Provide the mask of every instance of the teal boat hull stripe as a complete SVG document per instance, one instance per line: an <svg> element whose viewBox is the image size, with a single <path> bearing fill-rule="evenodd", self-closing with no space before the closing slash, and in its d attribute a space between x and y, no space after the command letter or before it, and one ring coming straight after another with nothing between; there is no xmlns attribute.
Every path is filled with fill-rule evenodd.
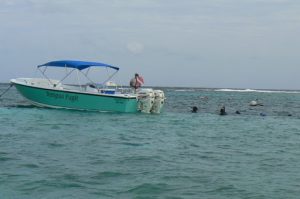
<svg viewBox="0 0 300 199"><path fill-rule="evenodd" d="M79 92L68 91L60 90L56 90L31 86L15 83L14 84L19 92L34 105L38 105L45 106L51 108L62 108L78 110L85 110L109 112L138 112L137 107L137 99L134 97L127 97L106 95L94 94Z"/></svg>

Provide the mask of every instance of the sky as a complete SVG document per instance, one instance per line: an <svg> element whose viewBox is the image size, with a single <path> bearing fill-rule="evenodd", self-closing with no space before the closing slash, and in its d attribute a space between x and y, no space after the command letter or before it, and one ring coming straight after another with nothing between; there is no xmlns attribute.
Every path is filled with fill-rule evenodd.
<svg viewBox="0 0 300 199"><path fill-rule="evenodd" d="M69 59L76 60L97 61L119 66L120 70L115 80L120 84L127 85L133 74L137 72L143 76L145 81L145 86L162 86L228 88L277 89L300 89L300 1L291 0L153 0L25 0L0 0L0 82L8 82L11 78L36 76L36 66L54 60L64 60Z"/></svg>

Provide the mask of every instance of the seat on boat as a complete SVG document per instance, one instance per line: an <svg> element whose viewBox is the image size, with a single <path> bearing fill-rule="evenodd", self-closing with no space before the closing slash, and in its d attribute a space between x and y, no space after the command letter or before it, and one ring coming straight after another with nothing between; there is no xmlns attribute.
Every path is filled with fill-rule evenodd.
<svg viewBox="0 0 300 199"><path fill-rule="evenodd" d="M89 92L98 93L98 90L94 85L90 84L86 86L86 92Z"/></svg>

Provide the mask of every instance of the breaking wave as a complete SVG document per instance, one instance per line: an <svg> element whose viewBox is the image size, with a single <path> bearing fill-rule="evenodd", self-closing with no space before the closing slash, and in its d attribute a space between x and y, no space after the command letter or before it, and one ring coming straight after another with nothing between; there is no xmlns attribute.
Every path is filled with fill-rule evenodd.
<svg viewBox="0 0 300 199"><path fill-rule="evenodd" d="M175 92L193 92L197 90L194 89L176 89Z"/></svg>
<svg viewBox="0 0 300 199"><path fill-rule="evenodd" d="M295 94L300 93L300 91L296 91L284 90L264 90L248 89L216 89L213 91L222 92L252 92L267 93L288 93Z"/></svg>

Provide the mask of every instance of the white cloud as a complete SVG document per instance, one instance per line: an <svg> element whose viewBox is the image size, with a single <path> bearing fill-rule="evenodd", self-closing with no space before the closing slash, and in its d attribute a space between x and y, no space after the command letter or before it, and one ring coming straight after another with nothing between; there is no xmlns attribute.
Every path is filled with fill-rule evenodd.
<svg viewBox="0 0 300 199"><path fill-rule="evenodd" d="M134 41L135 42L130 42L127 44L127 48L131 53L136 54L142 53L144 49L144 45L138 42Z"/></svg>

